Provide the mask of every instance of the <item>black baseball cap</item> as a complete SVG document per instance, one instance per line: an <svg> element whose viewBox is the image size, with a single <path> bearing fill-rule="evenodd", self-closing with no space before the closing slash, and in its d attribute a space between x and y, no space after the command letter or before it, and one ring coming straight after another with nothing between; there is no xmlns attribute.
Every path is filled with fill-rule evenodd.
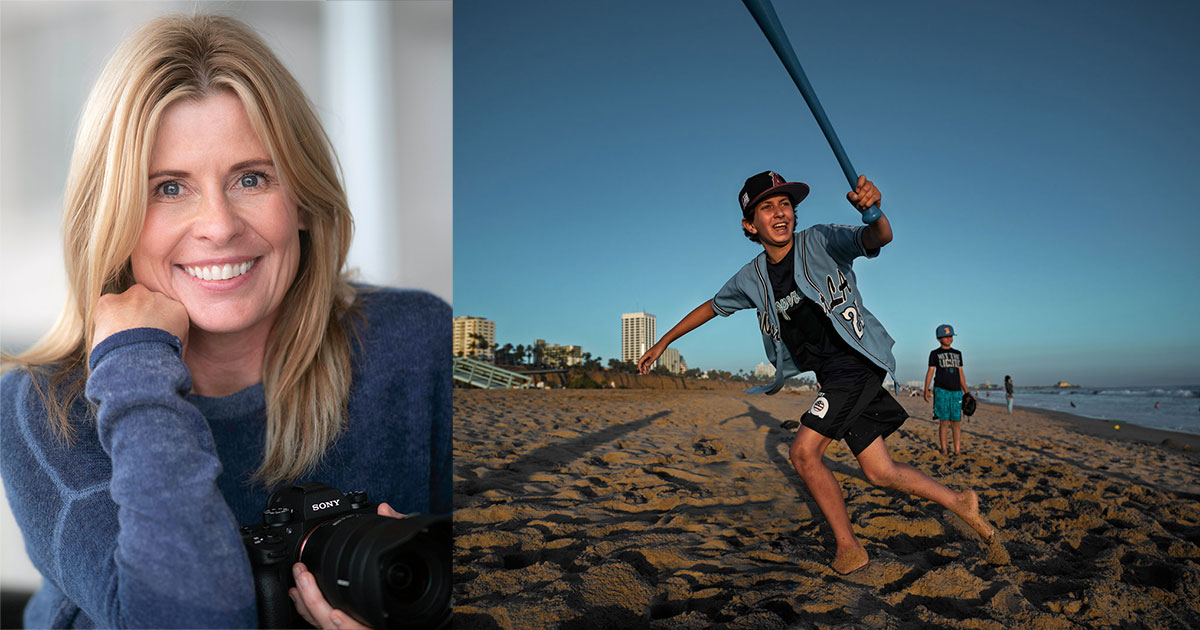
<svg viewBox="0 0 1200 630"><path fill-rule="evenodd" d="M803 201L809 193L809 185L799 182L788 182L778 173L771 171L765 171L747 179L738 197L744 218L748 218L757 204L766 198L778 195L787 195L791 198L793 206L797 205Z"/></svg>

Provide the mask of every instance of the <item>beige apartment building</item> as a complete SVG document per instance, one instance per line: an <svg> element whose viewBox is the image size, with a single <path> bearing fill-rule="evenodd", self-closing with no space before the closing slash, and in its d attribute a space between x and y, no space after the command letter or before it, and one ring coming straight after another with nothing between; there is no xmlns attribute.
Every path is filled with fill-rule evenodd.
<svg viewBox="0 0 1200 630"><path fill-rule="evenodd" d="M452 352L454 357L471 357L489 361L494 359L492 348L495 343L495 322L480 317L461 316L453 318L453 331Z"/></svg>

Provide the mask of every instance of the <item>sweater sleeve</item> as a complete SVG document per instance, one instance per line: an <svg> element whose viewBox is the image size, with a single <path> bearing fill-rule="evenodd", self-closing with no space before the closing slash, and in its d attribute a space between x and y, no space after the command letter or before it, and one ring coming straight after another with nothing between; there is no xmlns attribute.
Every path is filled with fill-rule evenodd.
<svg viewBox="0 0 1200 630"><path fill-rule="evenodd" d="M58 487L62 503L46 535L25 535L31 557L44 559L49 566L39 568L77 608L98 627L254 627L257 623L253 581L237 524L215 482L221 470L210 428L201 413L183 397L190 388L190 374L181 359L179 340L164 331L144 328L119 332L105 340L93 350L85 395L96 407L96 424L78 424L76 432L97 431L100 447L111 462L111 476L85 489ZM41 444L43 467L59 458L64 469L80 458L70 452L46 455L52 445ZM49 469L47 476L65 478L72 473Z"/></svg>
<svg viewBox="0 0 1200 630"><path fill-rule="evenodd" d="M437 299L432 299L433 304L429 318L434 323L433 346L430 353L433 357L434 378L433 413L430 484L430 512L438 514L450 514L453 508L452 497L453 472L452 435L452 337L451 312L449 305Z"/></svg>

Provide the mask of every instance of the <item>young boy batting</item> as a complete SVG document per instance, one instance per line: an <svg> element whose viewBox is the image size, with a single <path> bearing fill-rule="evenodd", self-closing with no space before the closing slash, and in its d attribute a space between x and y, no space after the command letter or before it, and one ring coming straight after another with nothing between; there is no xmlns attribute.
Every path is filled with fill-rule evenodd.
<svg viewBox="0 0 1200 630"><path fill-rule="evenodd" d="M892 460L883 440L902 425L908 414L882 386L884 375L895 370L891 336L865 307L851 264L859 256L874 257L893 237L886 215L867 226L816 225L796 233L794 207L809 194L807 184L788 181L771 170L749 177L739 194L743 232L751 241L761 244L764 250L729 280L714 297L689 313L639 359L638 366L643 374L672 342L718 315L727 316L740 309L756 308L767 357L776 367L775 382L747 391L772 394L782 389L785 379L805 371L813 371L822 387L810 409L801 417L801 426L790 449L790 459L833 530L837 548L832 568L845 575L866 565L870 558L852 530L841 488L823 460L823 454L833 440L845 440L870 483L927 498L953 511L987 540L994 530L979 514L977 494L971 490L954 492L909 465ZM847 198L860 212L881 201L881 193L862 175Z"/></svg>

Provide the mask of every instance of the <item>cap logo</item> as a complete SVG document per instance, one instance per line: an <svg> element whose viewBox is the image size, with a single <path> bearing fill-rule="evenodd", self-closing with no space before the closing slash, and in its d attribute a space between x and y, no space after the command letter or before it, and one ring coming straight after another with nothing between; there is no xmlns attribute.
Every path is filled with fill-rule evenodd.
<svg viewBox="0 0 1200 630"><path fill-rule="evenodd" d="M772 180L772 188L778 186L782 185L787 183L781 176L774 172L769 172Z"/></svg>
<svg viewBox="0 0 1200 630"><path fill-rule="evenodd" d="M743 192L741 199L741 205L744 210L748 204L750 200L749 193Z"/></svg>

